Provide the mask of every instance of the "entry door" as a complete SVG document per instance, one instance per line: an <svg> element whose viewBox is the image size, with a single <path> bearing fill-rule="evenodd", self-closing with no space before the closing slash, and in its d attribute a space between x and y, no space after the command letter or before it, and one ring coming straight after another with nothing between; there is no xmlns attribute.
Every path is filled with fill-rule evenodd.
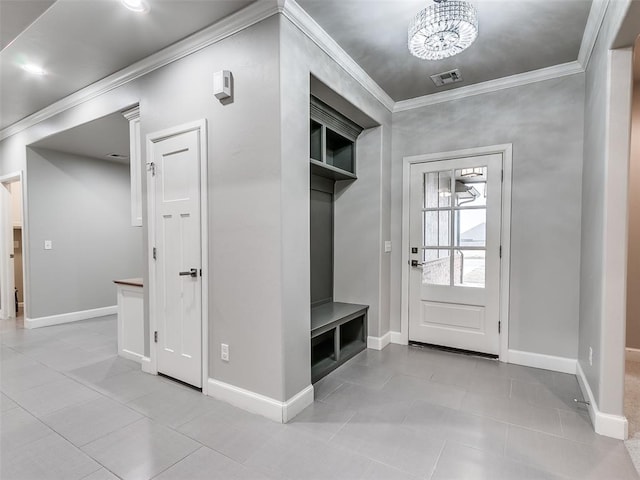
<svg viewBox="0 0 640 480"><path fill-rule="evenodd" d="M496 154L442 161L413 164L410 171L410 244L409 340L497 355L499 351L500 240L502 180L502 155Z"/></svg>
<svg viewBox="0 0 640 480"><path fill-rule="evenodd" d="M155 191L155 260L156 264L155 293L155 310L157 330L157 368L159 372L198 387L202 387L202 348L201 213L199 130L194 130L169 137L152 144L152 175Z"/></svg>
<svg viewBox="0 0 640 480"><path fill-rule="evenodd" d="M11 193L7 184L0 183L0 256L0 308L1 318L11 318L15 317L15 302L14 291L15 287L14 274L13 222L11 205L12 201Z"/></svg>

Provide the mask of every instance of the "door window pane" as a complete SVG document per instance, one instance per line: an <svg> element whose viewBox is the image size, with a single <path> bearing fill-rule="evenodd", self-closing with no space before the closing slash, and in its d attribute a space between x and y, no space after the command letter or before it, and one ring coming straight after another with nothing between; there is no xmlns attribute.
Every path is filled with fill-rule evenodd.
<svg viewBox="0 0 640 480"><path fill-rule="evenodd" d="M485 264L486 252L483 250L455 250L454 273L454 286L485 288Z"/></svg>
<svg viewBox="0 0 640 480"><path fill-rule="evenodd" d="M487 195L486 185L487 179L487 167L469 167L471 168L455 169L455 206L485 206Z"/></svg>
<svg viewBox="0 0 640 480"><path fill-rule="evenodd" d="M432 247L445 246L450 246L450 230L451 214L450 210L445 210L441 211L432 211L423 213L424 219L424 228L423 245Z"/></svg>
<svg viewBox="0 0 640 480"><path fill-rule="evenodd" d="M451 203L451 171L444 171L440 172L435 172L424 174L424 208L435 208L450 207Z"/></svg>
<svg viewBox="0 0 640 480"><path fill-rule="evenodd" d="M459 210L455 211L455 231L454 238L455 246L470 247L486 247L486 208L479 209Z"/></svg>
<svg viewBox="0 0 640 480"><path fill-rule="evenodd" d="M450 285L450 250L424 249L423 254L422 281L423 284L441 285Z"/></svg>

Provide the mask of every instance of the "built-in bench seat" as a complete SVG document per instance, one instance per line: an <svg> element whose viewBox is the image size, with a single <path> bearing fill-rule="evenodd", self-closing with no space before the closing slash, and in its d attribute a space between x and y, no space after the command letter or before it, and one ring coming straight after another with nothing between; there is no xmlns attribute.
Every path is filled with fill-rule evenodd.
<svg viewBox="0 0 640 480"><path fill-rule="evenodd" d="M314 383L366 348L367 332L367 320L368 306L364 305L336 302L328 302L311 308L311 348L312 366L311 370L312 382Z"/></svg>

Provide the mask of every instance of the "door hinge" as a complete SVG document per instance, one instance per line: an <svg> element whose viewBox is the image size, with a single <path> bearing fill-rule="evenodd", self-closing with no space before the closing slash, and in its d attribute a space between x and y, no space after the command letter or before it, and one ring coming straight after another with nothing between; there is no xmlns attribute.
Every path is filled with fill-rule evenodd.
<svg viewBox="0 0 640 480"><path fill-rule="evenodd" d="M500 335L501 331L501 321L499 321L498 324L498 332Z"/></svg>
<svg viewBox="0 0 640 480"><path fill-rule="evenodd" d="M145 165L147 165L147 170L152 174L150 175L155 176L156 172L156 167L155 162L149 162Z"/></svg>
<svg viewBox="0 0 640 480"><path fill-rule="evenodd" d="M157 258L157 251L156 247L153 247L152 254L154 260L158 259Z"/></svg>
<svg viewBox="0 0 640 480"><path fill-rule="evenodd" d="M154 331L154 343L158 343L158 331Z"/></svg>
<svg viewBox="0 0 640 480"><path fill-rule="evenodd" d="M504 170L501 170L501 182L505 181L504 180Z"/></svg>
<svg viewBox="0 0 640 480"><path fill-rule="evenodd" d="M502 246L500 246L499 249L499 258L502 258ZM155 259L155 256L154 257Z"/></svg>

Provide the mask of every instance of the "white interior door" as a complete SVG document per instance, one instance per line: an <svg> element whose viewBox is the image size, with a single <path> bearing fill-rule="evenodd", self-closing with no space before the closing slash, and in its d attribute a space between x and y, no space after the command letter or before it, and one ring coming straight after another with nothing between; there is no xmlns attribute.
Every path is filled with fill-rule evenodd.
<svg viewBox="0 0 640 480"><path fill-rule="evenodd" d="M497 355L499 351L500 251L502 176L502 155L494 154L442 161L413 164L410 171L410 219L409 340Z"/></svg>
<svg viewBox="0 0 640 480"><path fill-rule="evenodd" d="M12 200L11 193L7 184L0 183L0 287L0 318L6 319L15 317L15 299L14 292L15 288L14 271L13 223L12 218Z"/></svg>
<svg viewBox="0 0 640 480"><path fill-rule="evenodd" d="M155 311L157 330L157 371L198 387L202 387L202 278L201 211L199 130L192 130L162 139L152 144L153 187L155 191L155 277Z"/></svg>

